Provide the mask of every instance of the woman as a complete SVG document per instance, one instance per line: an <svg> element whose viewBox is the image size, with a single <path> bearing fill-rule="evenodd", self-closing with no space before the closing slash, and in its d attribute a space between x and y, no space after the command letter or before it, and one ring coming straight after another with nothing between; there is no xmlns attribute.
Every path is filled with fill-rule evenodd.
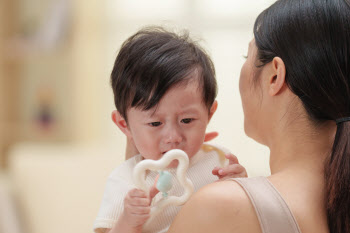
<svg viewBox="0 0 350 233"><path fill-rule="evenodd" d="M245 119L245 131L248 136L270 148L270 161L271 177L231 179L206 186L193 196L180 211L169 232L194 233L218 232L243 233L273 232L334 233L350 233L350 87L350 0L279 0L259 15L254 25L254 39L250 42L247 59L241 70L240 81L240 91Z"/></svg>

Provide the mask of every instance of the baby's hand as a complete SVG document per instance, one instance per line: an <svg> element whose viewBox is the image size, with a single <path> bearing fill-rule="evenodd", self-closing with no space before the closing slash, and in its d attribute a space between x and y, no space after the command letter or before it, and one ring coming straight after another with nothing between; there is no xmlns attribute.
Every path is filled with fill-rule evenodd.
<svg viewBox="0 0 350 233"><path fill-rule="evenodd" d="M125 232L142 232L142 227L146 222L150 216L152 198L153 199L159 191L157 190L156 185L159 175L155 178L155 182L148 195L141 189L133 189L129 191L124 199L124 211L122 215L120 220L124 222L124 223L120 225L126 226L130 230L125 230ZM125 229L124 227L120 229Z"/></svg>
<svg viewBox="0 0 350 233"><path fill-rule="evenodd" d="M239 165L238 159L235 155L231 154L225 154L225 156L228 160L229 158L229 164L226 166L222 168L220 167L216 167L212 170L212 174L218 176L218 177L220 180L224 180L230 178L234 178L247 177L247 173L245 168L240 164Z"/></svg>
<svg viewBox="0 0 350 233"><path fill-rule="evenodd" d="M123 220L132 228L137 228L142 227L142 226L147 220L150 216L149 213L150 215L151 206L150 208L151 199L143 190L137 189L133 189L129 191L124 200L124 205Z"/></svg>

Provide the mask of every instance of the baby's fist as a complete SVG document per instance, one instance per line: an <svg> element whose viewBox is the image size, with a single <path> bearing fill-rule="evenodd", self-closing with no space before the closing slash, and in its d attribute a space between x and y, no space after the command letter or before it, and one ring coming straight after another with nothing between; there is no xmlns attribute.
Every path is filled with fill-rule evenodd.
<svg viewBox="0 0 350 233"><path fill-rule="evenodd" d="M149 197L143 190L137 189L133 189L129 191L124 200L124 220L128 222L129 223L131 227L138 227L143 225L147 220L150 216L150 211L151 209L150 204L151 202Z"/></svg>
<svg viewBox="0 0 350 233"><path fill-rule="evenodd" d="M212 170L212 174L218 176L218 177L220 180L224 180L230 178L234 178L247 177L247 173L245 168L240 164L239 165L238 159L235 155L231 154L225 154L225 157L229 160L229 164L226 166L222 168L220 167L216 167Z"/></svg>

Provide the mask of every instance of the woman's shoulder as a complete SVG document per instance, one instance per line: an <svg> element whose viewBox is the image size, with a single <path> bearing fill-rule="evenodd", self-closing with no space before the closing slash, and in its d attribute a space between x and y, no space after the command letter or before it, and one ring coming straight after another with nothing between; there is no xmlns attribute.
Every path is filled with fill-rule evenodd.
<svg viewBox="0 0 350 233"><path fill-rule="evenodd" d="M250 204L249 198L242 187L232 179L228 180L218 181L211 184L205 186L201 189L193 196L194 200L200 201L205 200L209 204L215 204L215 206L220 204L224 205L225 209L232 210L231 208L227 208L228 206L228 201L236 207L245 207L246 204Z"/></svg>
<svg viewBox="0 0 350 233"><path fill-rule="evenodd" d="M230 180L223 181L217 182L205 186L192 196L191 198L181 210L174 221L169 232L181 232L183 233L190 232L194 233L199 232L203 233L208 232L233 232L237 233L244 232L261 233L259 222L253 206L244 190L237 182Z"/></svg>

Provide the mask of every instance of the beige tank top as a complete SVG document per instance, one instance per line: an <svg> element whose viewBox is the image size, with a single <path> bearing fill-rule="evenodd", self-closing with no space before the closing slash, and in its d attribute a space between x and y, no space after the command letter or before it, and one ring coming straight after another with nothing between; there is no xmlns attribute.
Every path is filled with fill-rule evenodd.
<svg viewBox="0 0 350 233"><path fill-rule="evenodd" d="M240 184L243 188L249 197L254 207L258 217L262 231L264 233L301 233L300 229L291 211L286 203L280 194L272 184L266 177L255 177L253 178L238 178L232 179Z"/></svg>

